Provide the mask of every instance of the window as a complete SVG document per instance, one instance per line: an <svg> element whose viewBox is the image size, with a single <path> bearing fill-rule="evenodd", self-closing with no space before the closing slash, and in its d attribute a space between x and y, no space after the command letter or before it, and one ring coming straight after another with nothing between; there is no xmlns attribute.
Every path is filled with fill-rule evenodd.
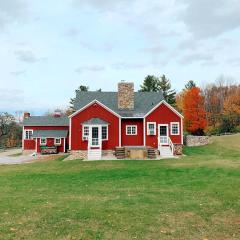
<svg viewBox="0 0 240 240"><path fill-rule="evenodd" d="M108 127L106 126L102 126L102 140L108 140Z"/></svg>
<svg viewBox="0 0 240 240"><path fill-rule="evenodd" d="M54 144L57 145L61 145L61 138L55 138L54 140Z"/></svg>
<svg viewBox="0 0 240 240"><path fill-rule="evenodd" d="M40 138L40 145L42 146L46 145L47 141L46 142L46 138Z"/></svg>
<svg viewBox="0 0 240 240"><path fill-rule="evenodd" d="M126 128L126 135L137 135L137 126L135 125L127 125Z"/></svg>
<svg viewBox="0 0 240 240"><path fill-rule="evenodd" d="M156 123L154 122L148 122L147 125L147 134L150 135L156 135Z"/></svg>
<svg viewBox="0 0 240 240"><path fill-rule="evenodd" d="M177 122L172 122L171 125L171 135L179 135L179 123Z"/></svg>
<svg viewBox="0 0 240 240"><path fill-rule="evenodd" d="M83 140L88 140L89 132L89 126L83 126L82 137Z"/></svg>
<svg viewBox="0 0 240 240"><path fill-rule="evenodd" d="M31 140L33 135L33 130L25 130L25 139L27 140Z"/></svg>

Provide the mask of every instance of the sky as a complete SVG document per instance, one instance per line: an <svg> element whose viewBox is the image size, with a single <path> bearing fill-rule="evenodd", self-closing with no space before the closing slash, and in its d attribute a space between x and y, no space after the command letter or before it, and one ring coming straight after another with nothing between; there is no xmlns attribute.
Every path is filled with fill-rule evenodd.
<svg viewBox="0 0 240 240"><path fill-rule="evenodd" d="M66 108L79 85L88 85L92 91L100 88L104 91L116 91L118 82L122 80L131 81L135 83L135 90L138 90L140 85L148 74L159 76L165 73L171 81L173 89L180 91L189 80L193 80L200 86L213 82L221 76L231 79L236 83L240 83L240 0L234 0L137 0L63 0L59 1L55 0L0 0L0 64L1 68L0 81L0 111L28 111L34 114L40 114L58 108Z"/></svg>

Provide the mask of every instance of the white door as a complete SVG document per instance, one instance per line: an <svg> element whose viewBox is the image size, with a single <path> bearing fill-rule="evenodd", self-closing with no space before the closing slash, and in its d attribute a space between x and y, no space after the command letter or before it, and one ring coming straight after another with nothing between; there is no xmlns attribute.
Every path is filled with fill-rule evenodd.
<svg viewBox="0 0 240 240"><path fill-rule="evenodd" d="M158 132L159 138L158 136L159 142L159 146L164 145L168 145L168 124L160 124L158 127Z"/></svg>
<svg viewBox="0 0 240 240"><path fill-rule="evenodd" d="M91 126L90 133L90 137L89 139L90 143L90 147L99 147L100 145L100 127L98 126L93 126L92 128Z"/></svg>

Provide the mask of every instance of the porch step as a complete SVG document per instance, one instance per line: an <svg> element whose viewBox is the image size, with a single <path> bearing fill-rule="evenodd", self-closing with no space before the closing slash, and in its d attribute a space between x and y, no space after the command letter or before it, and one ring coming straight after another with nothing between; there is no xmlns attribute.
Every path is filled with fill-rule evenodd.
<svg viewBox="0 0 240 240"><path fill-rule="evenodd" d="M91 149L89 150L88 151L88 160L100 160L102 156L102 150L100 149Z"/></svg>
<svg viewBox="0 0 240 240"><path fill-rule="evenodd" d="M154 148L148 148L147 151L147 157L151 159L156 159L156 152Z"/></svg>
<svg viewBox="0 0 240 240"><path fill-rule="evenodd" d="M119 159L124 159L126 157L125 154L125 148L123 147L116 147L115 152L116 158Z"/></svg>
<svg viewBox="0 0 240 240"><path fill-rule="evenodd" d="M173 155L170 147L168 146L161 146L160 149L160 156L163 157L172 157Z"/></svg>

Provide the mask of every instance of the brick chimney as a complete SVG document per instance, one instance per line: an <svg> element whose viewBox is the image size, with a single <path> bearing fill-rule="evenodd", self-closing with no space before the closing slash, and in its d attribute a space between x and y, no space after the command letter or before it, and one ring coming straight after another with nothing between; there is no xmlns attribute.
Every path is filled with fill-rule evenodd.
<svg viewBox="0 0 240 240"><path fill-rule="evenodd" d="M26 119L30 117L30 113L28 112L24 112L24 116L23 114L24 119Z"/></svg>
<svg viewBox="0 0 240 240"><path fill-rule="evenodd" d="M122 82L118 83L118 108L124 110L133 110L134 108L134 83L130 82L120 81Z"/></svg>
<svg viewBox="0 0 240 240"><path fill-rule="evenodd" d="M55 110L53 116L56 118L61 117L61 111L59 110Z"/></svg>

